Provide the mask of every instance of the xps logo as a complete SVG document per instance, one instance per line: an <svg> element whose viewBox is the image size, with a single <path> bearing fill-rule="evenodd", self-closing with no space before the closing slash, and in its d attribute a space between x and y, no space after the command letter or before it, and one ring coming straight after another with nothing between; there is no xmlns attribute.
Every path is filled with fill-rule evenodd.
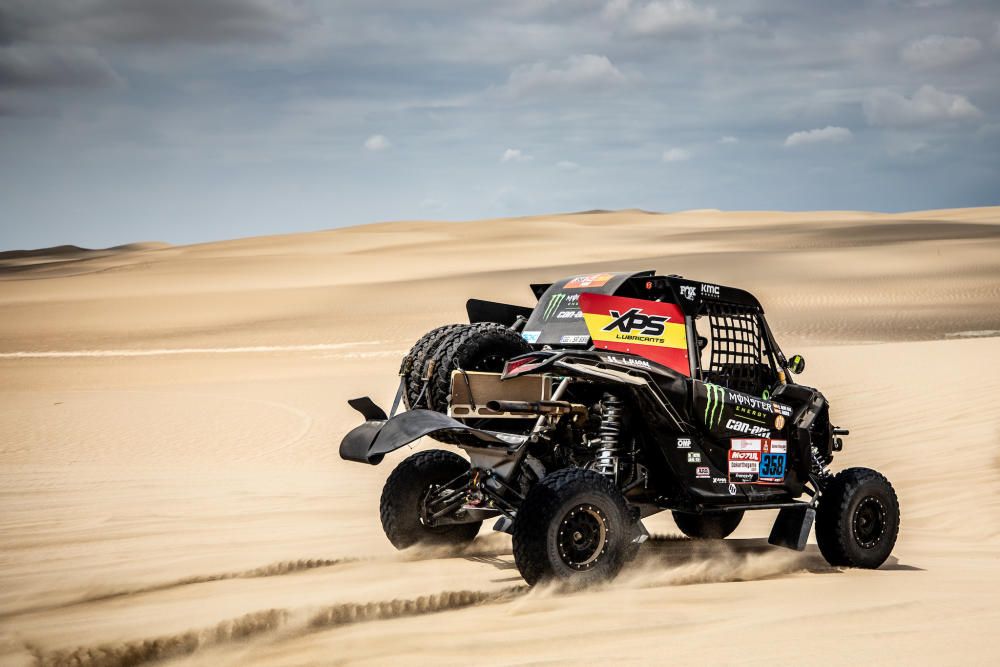
<svg viewBox="0 0 1000 667"><path fill-rule="evenodd" d="M603 331L612 331L617 330L623 333L630 333L638 330L643 335L658 336L663 334L665 329L664 324L670 319L668 316L650 315L643 314L641 308L632 308L623 314L618 311L610 310L609 313L614 319L610 324L603 328Z"/></svg>

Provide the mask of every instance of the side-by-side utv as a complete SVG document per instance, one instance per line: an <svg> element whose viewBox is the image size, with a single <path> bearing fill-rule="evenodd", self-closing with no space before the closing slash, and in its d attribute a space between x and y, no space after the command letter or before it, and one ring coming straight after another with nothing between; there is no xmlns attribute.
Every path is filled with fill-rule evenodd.
<svg viewBox="0 0 1000 667"><path fill-rule="evenodd" d="M747 510L779 509L769 542L801 551L815 521L817 545L832 565L877 568L890 556L899 528L899 504L891 484L875 470L853 467L833 475L828 467L849 431L832 425L828 401L818 390L791 381L806 365L801 356L786 357L777 344L756 298L744 290L647 272L577 276L531 287L538 301L534 309L473 299L467 303L470 324L447 324L424 335L402 361L398 396L389 416L367 397L349 401L367 420L344 437L339 452L344 459L377 465L386 455L424 436L464 450L469 460L447 450L420 451L404 459L389 476L381 496L381 522L390 542L401 549L420 543L462 545L475 538L484 520L497 519L493 528L512 534L515 563L528 584L551 578L585 583L614 576L647 537L642 518L669 509L680 531L693 538L724 538L735 530Z"/></svg>

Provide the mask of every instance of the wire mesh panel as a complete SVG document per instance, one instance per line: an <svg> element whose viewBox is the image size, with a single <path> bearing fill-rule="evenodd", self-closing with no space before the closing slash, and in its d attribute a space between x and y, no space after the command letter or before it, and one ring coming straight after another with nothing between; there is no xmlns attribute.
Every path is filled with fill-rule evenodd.
<svg viewBox="0 0 1000 667"><path fill-rule="evenodd" d="M738 391L756 394L765 387L768 368L762 336L756 313L749 309L735 305L714 304L709 312L712 345L708 375L711 381Z"/></svg>

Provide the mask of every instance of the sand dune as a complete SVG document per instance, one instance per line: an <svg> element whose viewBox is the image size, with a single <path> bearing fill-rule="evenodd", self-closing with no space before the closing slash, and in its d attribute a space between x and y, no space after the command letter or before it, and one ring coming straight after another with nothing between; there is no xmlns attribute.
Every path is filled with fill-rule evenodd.
<svg viewBox="0 0 1000 667"><path fill-rule="evenodd" d="M1000 207L888 214L853 213L596 212L465 223L407 222L188 246L138 246L98 251L64 250L0 253L0 664L137 665L170 659L169 665L379 664L406 659L439 664L653 663L763 664L797 655L814 663L989 664L995 660L989 639L1000 617L1000 452L1000 346ZM882 570L866 572L829 568L812 544L801 554L765 545L771 513L754 514L722 545L680 539L668 515L646 522L656 537L615 583L583 592L522 588L506 536L484 531L467 553L394 552L380 532L376 506L382 483L400 455L374 468L342 462L335 451L341 435L359 420L344 400L363 393L389 403L399 358L420 334L437 324L462 320L467 296L530 304L528 284L597 268L648 268L747 287L759 295L784 349L809 358L803 381L824 388L838 421L853 431L834 468L862 465L881 469L896 486L904 510L898 548Z"/></svg>

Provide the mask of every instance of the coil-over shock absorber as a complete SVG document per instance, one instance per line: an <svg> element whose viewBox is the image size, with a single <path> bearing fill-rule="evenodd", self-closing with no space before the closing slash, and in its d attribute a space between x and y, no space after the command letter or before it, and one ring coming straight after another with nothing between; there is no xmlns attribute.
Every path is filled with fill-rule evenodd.
<svg viewBox="0 0 1000 667"><path fill-rule="evenodd" d="M593 468L600 473L608 476L617 483L619 461L618 456L623 408L623 401L612 393L605 393L602 399L602 412L601 421L598 433L599 441Z"/></svg>

